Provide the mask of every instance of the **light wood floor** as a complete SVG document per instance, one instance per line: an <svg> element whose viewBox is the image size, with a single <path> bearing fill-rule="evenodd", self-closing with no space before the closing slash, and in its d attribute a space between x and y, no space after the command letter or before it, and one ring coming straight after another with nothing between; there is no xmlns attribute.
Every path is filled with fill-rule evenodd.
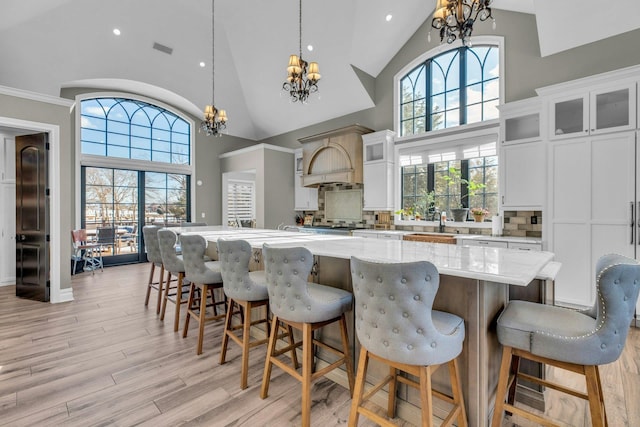
<svg viewBox="0 0 640 427"><path fill-rule="evenodd" d="M225 365L218 364L223 322L209 323L205 331L204 354L196 357L196 325L194 321L187 339L173 332L172 310L168 309L164 324L155 314L155 292L148 309L143 305L148 264L108 268L93 275L86 273L73 276L74 302L60 304L45 304L16 298L14 286L0 288L0 425L24 426L77 425L149 425L154 427L182 425L205 426L294 426L300 423L300 387L298 382L274 367L269 397L263 401L258 397L266 348L259 347L252 352L248 390L239 390L239 347L234 345L230 347ZM640 426L640 330L632 329L624 354L618 362L601 368L610 426ZM328 380L319 380L313 387L312 425L325 426L346 425L350 402L348 390ZM559 398L549 391L548 413L571 426L583 426L588 420L586 405L574 398ZM503 425L531 425L509 418ZM407 425L398 419L398 425ZM360 422L366 427L372 423Z"/></svg>

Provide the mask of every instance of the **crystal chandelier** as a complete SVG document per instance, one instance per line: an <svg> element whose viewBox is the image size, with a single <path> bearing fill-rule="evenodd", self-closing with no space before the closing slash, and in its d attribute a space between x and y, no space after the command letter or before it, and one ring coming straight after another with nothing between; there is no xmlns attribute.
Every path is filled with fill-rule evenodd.
<svg viewBox="0 0 640 427"><path fill-rule="evenodd" d="M493 27L495 30L495 20L491 14L491 9L489 6L492 0L438 0L437 6L434 13L432 23L432 27L440 31L440 36L441 42L446 39L447 43L452 43L458 38L460 38L464 46L471 46L471 36L473 29L473 25L476 20L484 21L491 18L493 22ZM430 42L430 32L429 37Z"/></svg>
<svg viewBox="0 0 640 427"><path fill-rule="evenodd" d="M212 60L211 64L212 74L212 104L206 106L204 112L204 121L201 122L200 130L205 132L207 136L215 136L219 137L222 136L222 132L226 127L227 118L226 111L222 109L217 109L214 102L215 88L215 68L214 64L215 56L215 41L214 18L214 8L215 0L212 0L212 12L211 16L212 26Z"/></svg>
<svg viewBox="0 0 640 427"><path fill-rule="evenodd" d="M317 83L321 77L319 73L319 67L317 62L308 63L302 59L301 37L302 31L302 13L301 8L302 0L299 0L299 55L294 54L290 56L287 71L287 78L283 85L283 90L289 93L291 102L297 102L306 103L309 95L318 91Z"/></svg>

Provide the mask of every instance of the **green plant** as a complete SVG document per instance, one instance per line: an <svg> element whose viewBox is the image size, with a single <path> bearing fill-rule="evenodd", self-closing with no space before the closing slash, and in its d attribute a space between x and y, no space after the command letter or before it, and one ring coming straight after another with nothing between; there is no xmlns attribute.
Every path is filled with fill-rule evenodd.
<svg viewBox="0 0 640 427"><path fill-rule="evenodd" d="M448 193L451 195L450 202L452 208L464 208L463 200L468 202L469 197L473 197L478 191L486 187L485 184L479 183L462 178L462 174L460 169L453 166L449 168L449 175L444 176L443 178L447 183L451 191ZM466 194L461 194L463 184L466 188Z"/></svg>
<svg viewBox="0 0 640 427"><path fill-rule="evenodd" d="M409 216L413 216L415 213L415 207L411 206L398 210L396 211L395 212L396 215Z"/></svg>
<svg viewBox="0 0 640 427"><path fill-rule="evenodd" d="M474 207L475 208L471 208L470 211L472 214L473 215L479 215L486 216L490 213L489 212L488 210L484 208Z"/></svg>

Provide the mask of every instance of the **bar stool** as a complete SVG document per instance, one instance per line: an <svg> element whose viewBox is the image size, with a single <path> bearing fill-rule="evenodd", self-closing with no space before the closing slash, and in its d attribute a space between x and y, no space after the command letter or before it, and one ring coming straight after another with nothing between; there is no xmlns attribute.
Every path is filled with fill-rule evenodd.
<svg viewBox="0 0 640 427"><path fill-rule="evenodd" d="M356 310L355 328L361 347L354 395L348 425L356 427L360 413L384 427L396 425L387 419L364 407L363 403L389 383L387 414L389 418L395 418L397 381L419 389L421 402L422 426L432 426L433 409L432 404L432 395L454 405L441 426L449 426L457 419L457 426L467 426L467 420L457 359L461 352L465 335L464 321L459 316L431 309L439 284L439 272L432 263L425 261L405 263L383 263L371 262L351 257L351 271ZM389 375L364 395L364 387L369 359L377 360L389 366ZM432 375L441 365L447 363L451 383L452 397L432 389ZM419 378L419 383L397 374L398 369Z"/></svg>
<svg viewBox="0 0 640 427"><path fill-rule="evenodd" d="M180 238L185 271L185 279L190 282L187 311L183 332L183 338L187 336L190 318L194 317L199 326L198 331L197 356L202 353L204 329L205 323L224 318L225 314L218 314L217 309L218 305L224 305L226 301L216 301L215 294L215 289L221 289L223 285L219 262L215 261L205 262L206 240L200 235L183 235ZM207 316L207 307L213 307L213 316ZM211 298L211 304L207 305L208 294Z"/></svg>
<svg viewBox="0 0 640 427"><path fill-rule="evenodd" d="M228 301L220 360L220 365L225 363L229 338L236 342L242 349L241 389L247 388L249 353L250 348L267 343L269 334L268 305L268 293L264 271L257 271L249 272L249 264L252 253L251 245L246 240L229 240L219 239L217 244L224 291ZM250 341L250 327L256 325L266 323L266 339ZM253 322L251 316L252 308L264 307L264 316ZM241 325L233 325L233 317L236 313L241 316ZM242 334L239 338L236 334L236 330L241 330Z"/></svg>
<svg viewBox="0 0 640 427"><path fill-rule="evenodd" d="M310 390L312 381L343 364L346 368L350 392L353 392L353 369L351 360L345 315L351 308L353 297L349 292L328 286L307 282L313 263L313 257L310 251L304 247L284 248L271 247L265 244L263 248L263 252L269 296L269 304L272 311L272 320L261 393L261 399L267 398L272 367L274 364L298 380L302 382L302 427L310 426L311 399ZM312 332L335 322L339 322L343 350L337 349L314 338ZM302 332L302 341L295 343L276 351L276 341L278 337L278 326L280 322ZM338 355L338 360L316 372L313 367L314 345ZM293 367L276 358L280 355L302 345L302 362L301 373L297 373L297 367Z"/></svg>
<svg viewBox="0 0 640 427"><path fill-rule="evenodd" d="M178 331L179 325L181 305L187 303L187 299L182 297L189 292L183 289L184 284L185 272L184 261L177 255L176 250L177 237L176 233L171 230L163 228L158 231L158 240L164 268L167 273L165 283L167 284L164 291L163 302L161 311L160 320L164 320L167 304L169 302L175 303L174 332ZM176 287L171 285L171 279L172 275L177 277Z"/></svg>
<svg viewBox="0 0 640 427"><path fill-rule="evenodd" d="M153 289L158 291L158 295L156 313L160 314L163 292L164 265L162 261L162 257L159 244L158 237L159 226L149 225L143 227L143 236L148 260L151 265L145 300L145 306L148 306L151 290ZM154 281L154 276L156 267L160 268L160 276L158 281Z"/></svg>
<svg viewBox="0 0 640 427"><path fill-rule="evenodd" d="M498 319L497 329L499 342L504 346L492 426L496 427L501 425L505 410L545 426L557 425L550 420L513 405L518 377L589 401L592 426L607 426L607 419L598 366L616 361L623 350L640 289L640 262L614 253L600 257L596 264L596 275L597 297L593 307L584 311L576 311L565 308L522 301L510 301ZM554 383L518 372L520 358L531 360L584 375L586 383L587 394Z"/></svg>

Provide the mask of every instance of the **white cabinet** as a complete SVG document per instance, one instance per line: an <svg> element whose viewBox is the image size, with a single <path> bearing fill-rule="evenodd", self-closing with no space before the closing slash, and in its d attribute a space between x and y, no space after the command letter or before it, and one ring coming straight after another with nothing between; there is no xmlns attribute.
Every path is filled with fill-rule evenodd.
<svg viewBox="0 0 640 427"><path fill-rule="evenodd" d="M294 207L295 211L318 210L318 189L316 188L304 187L302 182L303 170L303 149L297 149L294 154Z"/></svg>
<svg viewBox="0 0 640 427"><path fill-rule="evenodd" d="M537 242L517 242L505 240L493 240L471 239L460 238L456 240L458 245L475 246L504 248L521 250L528 251L542 251L542 244Z"/></svg>
<svg viewBox="0 0 640 427"><path fill-rule="evenodd" d="M542 105L542 101L538 98L531 98L524 100L518 101L503 105L499 107L500 112L502 136L502 144L505 145L537 141L541 140L541 131L544 121Z"/></svg>
<svg viewBox="0 0 640 427"><path fill-rule="evenodd" d="M363 166L364 210L392 211L394 208L394 161L393 146L395 134L391 131L385 130L363 135Z"/></svg>
<svg viewBox="0 0 640 427"><path fill-rule="evenodd" d="M503 146L500 151L501 155L500 160L501 206L502 210L508 209L525 210L541 210L545 203L546 189L546 170L547 166L546 155L546 143L540 141Z"/></svg>
<svg viewBox="0 0 640 427"><path fill-rule="evenodd" d="M366 229L366 230L352 230L352 236L357 237L377 239L386 240L402 240L403 236L403 233L395 232L391 231L379 231L371 230Z"/></svg>
<svg viewBox="0 0 640 427"><path fill-rule="evenodd" d="M561 139L583 135L594 135L636 129L636 82L627 82L614 85L603 86L592 88L587 92L573 92L569 94L561 94L550 99L550 134L549 139Z"/></svg>
<svg viewBox="0 0 640 427"><path fill-rule="evenodd" d="M556 280L556 301L585 306L593 304L595 297L595 265L600 256L609 253L617 253L631 257L636 255L633 221L633 210L637 209L636 180L636 132L626 132L554 142L550 147L550 208L545 219L548 223L550 250L556 254L555 260L563 264Z"/></svg>

